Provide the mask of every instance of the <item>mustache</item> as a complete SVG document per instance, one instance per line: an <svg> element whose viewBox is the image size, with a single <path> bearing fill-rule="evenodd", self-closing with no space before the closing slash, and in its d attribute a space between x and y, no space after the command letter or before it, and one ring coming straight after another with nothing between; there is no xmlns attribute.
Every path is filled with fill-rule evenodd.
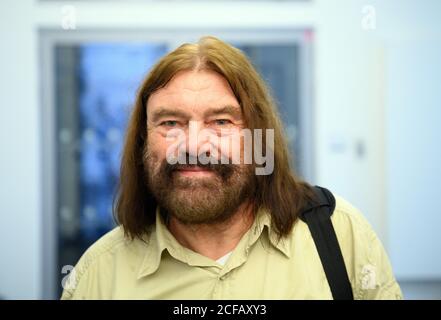
<svg viewBox="0 0 441 320"><path fill-rule="evenodd" d="M223 180L227 180L238 168L238 166L230 163L223 164L221 163L213 163L209 162L207 163L203 163L198 159L200 158L187 154L185 156L181 156L180 161L181 163L170 164L165 158L162 163L162 169L170 179L175 171L180 170L198 167L205 170L210 171L220 176Z"/></svg>

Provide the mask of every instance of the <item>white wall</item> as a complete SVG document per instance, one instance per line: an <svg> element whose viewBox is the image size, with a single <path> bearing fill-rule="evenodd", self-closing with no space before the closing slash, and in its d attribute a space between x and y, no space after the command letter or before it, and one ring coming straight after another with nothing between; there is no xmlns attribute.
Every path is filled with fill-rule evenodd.
<svg viewBox="0 0 441 320"><path fill-rule="evenodd" d="M440 29L438 1L407 1L389 0L386 5L382 1L316 0L309 3L272 2L231 1L212 3L199 1L182 3L167 2L159 3L136 1L126 3L122 1L79 3L75 4L78 29L133 27L140 28L174 28L191 27L248 28L312 27L316 30L315 43L315 94L316 182L330 188L348 199L363 211L383 239L388 240L385 146L386 123L384 117L388 92L385 91L388 45L392 39L405 34L417 37ZM2 148L0 194L0 294L8 298L37 298L42 296L42 263L41 186L42 182L40 156L40 124L39 85L38 28L61 28L62 3L7 0L0 2L0 140ZM376 10L376 30L366 30L361 27L364 5L373 5ZM365 154L360 157L355 150L358 143L365 147ZM439 34L433 41L440 41Z"/></svg>
<svg viewBox="0 0 441 320"><path fill-rule="evenodd" d="M397 277L404 279L441 279L441 234L439 230L441 223L441 207L437 204L441 197L441 190L439 186L441 179L441 126L441 82L439 78L441 74L441 43L436 44L430 39L408 41L400 41L391 45L388 65L389 83L388 87L389 95L387 118L388 128L388 153L387 162L389 182L388 220L391 255Z"/></svg>
<svg viewBox="0 0 441 320"><path fill-rule="evenodd" d="M36 51L37 47L36 29L32 19L31 3L23 1L2 1L0 12L0 37L1 41L0 60L0 144L1 148L0 175L0 295L6 298L35 298L41 295L41 226L40 197L40 166L38 84L37 75L38 67Z"/></svg>

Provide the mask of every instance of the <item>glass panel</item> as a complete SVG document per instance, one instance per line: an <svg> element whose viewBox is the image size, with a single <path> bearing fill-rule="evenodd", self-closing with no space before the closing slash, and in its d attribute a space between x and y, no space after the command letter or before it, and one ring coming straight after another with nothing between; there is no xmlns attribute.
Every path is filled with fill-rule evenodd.
<svg viewBox="0 0 441 320"><path fill-rule="evenodd" d="M146 72L166 51L165 45L136 45L92 44L83 46L80 51L79 72L79 80L81 84L79 92L80 97L79 102L80 143L81 147L80 168L81 227L84 236L88 241L95 239L112 227L112 199L119 174L120 156L126 124L137 89Z"/></svg>
<svg viewBox="0 0 441 320"><path fill-rule="evenodd" d="M299 101L300 96L299 83L299 49L297 45L251 45L239 46L240 49L246 53L268 85L279 109L280 114L285 127L285 132L288 143L294 156L301 154L300 144L297 138L299 131ZM297 160L294 164L299 173L303 172Z"/></svg>
<svg viewBox="0 0 441 320"><path fill-rule="evenodd" d="M57 103L58 153L57 169L58 195L58 220L59 232L58 255L59 271L65 265L74 265L85 250L102 235L114 227L112 212L112 202L119 174L120 157L127 120L140 82L151 67L166 51L167 47L163 45L137 44L85 44L80 46L64 46L56 48Z"/></svg>

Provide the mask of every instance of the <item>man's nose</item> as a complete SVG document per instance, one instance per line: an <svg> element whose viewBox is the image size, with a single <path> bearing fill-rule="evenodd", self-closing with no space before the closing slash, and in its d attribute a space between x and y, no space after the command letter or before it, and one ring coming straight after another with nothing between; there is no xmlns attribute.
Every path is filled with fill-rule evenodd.
<svg viewBox="0 0 441 320"><path fill-rule="evenodd" d="M206 145L210 140L205 127L202 121L189 121L186 143L186 151L190 157L198 157L202 153L206 153L205 149Z"/></svg>

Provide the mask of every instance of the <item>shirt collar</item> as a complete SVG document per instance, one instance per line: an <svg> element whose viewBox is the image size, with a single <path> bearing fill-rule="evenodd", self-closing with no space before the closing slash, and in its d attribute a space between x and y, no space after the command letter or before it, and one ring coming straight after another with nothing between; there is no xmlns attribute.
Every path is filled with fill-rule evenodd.
<svg viewBox="0 0 441 320"><path fill-rule="evenodd" d="M261 208L258 212L254 223L252 228L254 228L254 232L259 238L264 228L266 228L268 232L268 236L271 244L288 258L290 257L291 253L291 237L283 237L279 238L275 229L272 225L270 213L265 209Z"/></svg>
<svg viewBox="0 0 441 320"><path fill-rule="evenodd" d="M188 249L182 246L169 231L162 218L158 207L156 211L156 220L155 225L150 231L145 240L148 244L145 255L138 273L138 280L142 277L147 276L155 272L159 267L164 249L173 257L190 265L207 266L213 266L215 261L203 256L199 256L196 262L188 259ZM285 237L279 238L275 230L271 226L271 217L266 209L259 209L253 224L243 237L248 237L247 242L248 248L254 244L261 235L264 229L267 229L269 239L271 244L288 258L290 257L291 237Z"/></svg>

